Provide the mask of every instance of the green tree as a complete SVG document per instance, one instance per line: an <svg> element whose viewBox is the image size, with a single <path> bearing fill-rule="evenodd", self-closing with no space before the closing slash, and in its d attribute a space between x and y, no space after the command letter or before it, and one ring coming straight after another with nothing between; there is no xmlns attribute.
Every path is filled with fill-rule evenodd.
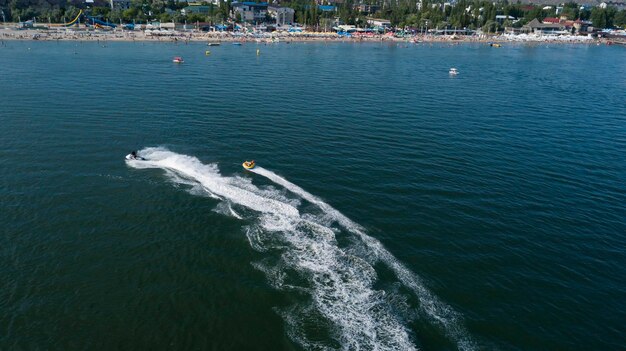
<svg viewBox="0 0 626 351"><path fill-rule="evenodd" d="M615 17L616 16L618 12L616 8L611 6L610 6L605 9L606 22L607 28L612 28L614 27L614 23Z"/></svg>
<svg viewBox="0 0 626 351"><path fill-rule="evenodd" d="M496 33L498 28L498 23L492 20L488 20L482 27L482 29L484 32L491 33Z"/></svg>
<svg viewBox="0 0 626 351"><path fill-rule="evenodd" d="M579 6L575 3L571 2L573 3L568 3L563 6L563 11L561 14L562 16L566 16L567 18L571 20L578 19L579 17Z"/></svg>
<svg viewBox="0 0 626 351"><path fill-rule="evenodd" d="M159 21L162 23L171 22L172 20L172 16L168 13L163 13L159 15Z"/></svg>
<svg viewBox="0 0 626 351"><path fill-rule="evenodd" d="M206 16L202 14L198 13L194 13L187 15L186 19L188 23L201 22L205 22L206 20Z"/></svg>
<svg viewBox="0 0 626 351"><path fill-rule="evenodd" d="M587 9L582 9L584 10L579 10L579 19L584 20L589 20L591 15L591 11Z"/></svg>
<svg viewBox="0 0 626 351"><path fill-rule="evenodd" d="M93 7L91 11L91 15L95 16L108 17L109 17L110 9L109 7Z"/></svg>
<svg viewBox="0 0 626 351"><path fill-rule="evenodd" d="M626 10L621 10L623 11L619 11L615 16L614 23L615 26L623 27L622 28L626 27Z"/></svg>
<svg viewBox="0 0 626 351"><path fill-rule="evenodd" d="M607 18L605 9L602 9L597 7L592 9L591 14L591 20L592 22L594 27L599 28L606 28L607 26Z"/></svg>
<svg viewBox="0 0 626 351"><path fill-rule="evenodd" d="M525 23L529 22L536 18L540 21L545 17L541 8L537 7L535 7L531 10L526 12L523 18Z"/></svg>
<svg viewBox="0 0 626 351"><path fill-rule="evenodd" d="M137 8L130 8L128 9L127 9L122 12L122 17L123 21L131 23L130 22L137 18L138 12L139 12Z"/></svg>
<svg viewBox="0 0 626 351"><path fill-rule="evenodd" d="M219 8L217 14L222 20L227 20L229 17L231 9L231 0L227 0L227 1L220 2Z"/></svg>
<svg viewBox="0 0 626 351"><path fill-rule="evenodd" d="M420 18L419 18L418 14L414 13L407 15L404 21L404 25L406 26L413 27L419 27Z"/></svg>
<svg viewBox="0 0 626 351"><path fill-rule="evenodd" d="M116 10L111 10L108 17L110 22L115 23L119 23L123 21L122 15L122 11L118 9L114 9Z"/></svg>

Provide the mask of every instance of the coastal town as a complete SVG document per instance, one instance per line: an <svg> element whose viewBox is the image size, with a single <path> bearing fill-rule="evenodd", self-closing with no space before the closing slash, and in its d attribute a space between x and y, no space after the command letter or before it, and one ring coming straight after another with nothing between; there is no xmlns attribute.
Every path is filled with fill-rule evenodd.
<svg viewBox="0 0 626 351"><path fill-rule="evenodd" d="M567 3L543 5L499 2L473 1L428 2L423 0L413 3L377 3L351 2L344 0L321 0L309 3L276 1L272 2L235 2L216 0L197 2L181 0L165 2L130 0L76 0L63 9L60 5L46 6L10 7L15 1L0 7L3 24L0 30L0 40L96 40L129 41L133 40L234 42L327 41L369 41L428 42L495 42L506 41L599 43L626 44L626 3L610 1L591 5L587 4Z"/></svg>

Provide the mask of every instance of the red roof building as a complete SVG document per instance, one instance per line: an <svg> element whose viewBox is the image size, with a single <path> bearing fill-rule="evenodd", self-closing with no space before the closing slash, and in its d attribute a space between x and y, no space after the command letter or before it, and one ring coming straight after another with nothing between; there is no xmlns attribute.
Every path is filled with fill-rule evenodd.
<svg viewBox="0 0 626 351"><path fill-rule="evenodd" d="M545 18L544 18L542 22L543 23L559 24L562 21L559 18L549 17Z"/></svg>

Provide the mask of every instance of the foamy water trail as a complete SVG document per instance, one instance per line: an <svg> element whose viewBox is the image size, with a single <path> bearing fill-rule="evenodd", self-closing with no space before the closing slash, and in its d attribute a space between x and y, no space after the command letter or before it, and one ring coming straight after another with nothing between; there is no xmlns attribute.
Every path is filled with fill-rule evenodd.
<svg viewBox="0 0 626 351"><path fill-rule="evenodd" d="M273 172L258 166L251 170L252 171L293 192L307 201L316 205L333 219L341 226L358 236L372 253L382 262L386 264L403 284L412 290L420 302L420 308L430 319L432 323L442 328L446 335L454 341L460 350L475 350L474 344L463 326L460 315L430 292L419 277L411 271L399 261L376 239L367 235L362 227L322 200Z"/></svg>
<svg viewBox="0 0 626 351"><path fill-rule="evenodd" d="M258 212L269 213L281 213L291 217L299 217L299 213L296 208L286 203L258 195L251 191L238 187L232 185L232 179L220 175L218 168L214 165L205 165L194 157L175 153L163 148L148 148L140 151L140 155L148 160L144 161L129 161L126 163L135 168L161 168L167 171L176 173L172 180L178 183L185 183L180 178L192 180L199 183L209 194L228 199L234 203L244 206Z"/></svg>
<svg viewBox="0 0 626 351"><path fill-rule="evenodd" d="M217 212L241 219L240 213L253 213L248 218L254 223L246 227L246 235L252 247L257 251L268 253L265 260L252 264L264 273L273 287L285 291L297 291L299 295L307 295L307 299L287 309L278 311L285 321L290 338L308 349L333 350L415 350L415 346L404 321L397 314L386 298L387 292L373 288L378 278L375 269L362 258L352 254L338 245L333 228L323 225L323 220L311 213L301 213L298 209L299 201L288 197L277 188L258 188L245 178L221 176L216 165L204 164L195 157L178 154L163 148L145 148L138 153L148 161L127 161L128 165L135 168L159 168L165 170L171 182L205 190L206 194L227 204L218 206ZM320 340L320 332L326 335L335 342Z"/></svg>

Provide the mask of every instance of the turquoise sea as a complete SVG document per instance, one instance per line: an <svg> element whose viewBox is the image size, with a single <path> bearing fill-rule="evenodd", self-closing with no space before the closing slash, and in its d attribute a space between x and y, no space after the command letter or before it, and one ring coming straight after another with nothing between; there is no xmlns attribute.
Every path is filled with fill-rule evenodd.
<svg viewBox="0 0 626 351"><path fill-rule="evenodd" d="M626 47L584 45L508 45L495 49L486 45L303 43L207 47L204 43L8 42L0 47L0 350L523 350L617 350L626 346ZM124 161L130 150L137 150L147 161ZM246 172L240 163L253 158L257 169ZM185 64L172 64L173 56L184 56ZM448 76L451 66L459 69L459 76Z"/></svg>

